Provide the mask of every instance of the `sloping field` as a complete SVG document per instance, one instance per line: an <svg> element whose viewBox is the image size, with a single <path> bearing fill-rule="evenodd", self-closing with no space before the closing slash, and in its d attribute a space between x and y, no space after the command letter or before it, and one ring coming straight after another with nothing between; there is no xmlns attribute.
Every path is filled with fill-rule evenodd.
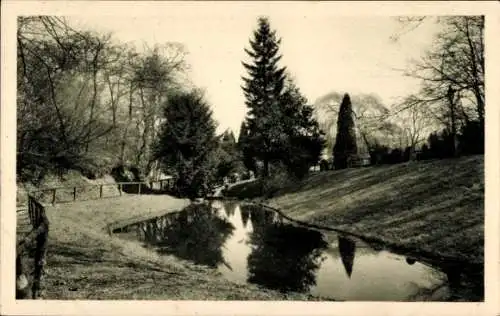
<svg viewBox="0 0 500 316"><path fill-rule="evenodd" d="M200 300L212 299L223 300L272 300L293 299L298 300L317 299L306 295L294 294L288 295L262 289L255 286L239 285L225 280L213 270L194 265L171 256L164 255L160 256L142 247L139 243L109 236L106 228L107 224L133 217L143 216L148 217L180 209L187 205L188 201L174 198L166 195L129 195L124 197L62 204L47 207L47 214L50 221L49 248L47 256L47 270L43 299L122 299L177 300L181 299Z"/></svg>
<svg viewBox="0 0 500 316"><path fill-rule="evenodd" d="M484 156L472 156L455 159L429 161L316 173L300 184L283 190L278 196L268 201L269 205L280 209L290 217L316 224L340 229L372 238L408 249L431 253L447 258L454 258L472 263L481 264L484 260Z"/></svg>

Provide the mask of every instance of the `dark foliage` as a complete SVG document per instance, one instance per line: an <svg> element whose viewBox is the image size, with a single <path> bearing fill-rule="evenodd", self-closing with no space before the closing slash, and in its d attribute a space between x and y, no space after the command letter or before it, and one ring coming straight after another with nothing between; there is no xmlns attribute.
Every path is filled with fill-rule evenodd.
<svg viewBox="0 0 500 316"><path fill-rule="evenodd" d="M166 253L173 254L181 258L214 268L225 263L222 250L224 244L228 237L232 234L234 227L230 222L217 216L217 210L206 204L199 205L190 205L180 213L166 215L164 218L167 224L157 230L157 234L152 234L148 241L155 244L161 253Z"/></svg>
<svg viewBox="0 0 500 316"><path fill-rule="evenodd" d="M484 123L477 121L468 121L463 127L460 134L458 136L459 146L459 150L463 155L472 154L484 154L484 141L485 143L484 134Z"/></svg>
<svg viewBox="0 0 500 316"><path fill-rule="evenodd" d="M374 145L370 152L370 160L371 165L388 164L396 164L409 161L411 148L407 147L404 151L400 148L390 148L386 146Z"/></svg>
<svg viewBox="0 0 500 316"><path fill-rule="evenodd" d="M284 88L285 76L285 67L278 67L278 63L281 58L279 54L279 45L281 40L277 38L275 31L271 30L270 24L267 18L259 18L258 23L258 28L254 33L253 39L249 41L251 49L245 49L245 51L252 59L252 63L242 63L248 72L249 77L243 77L244 83L243 89L246 100L246 104L249 110L246 119L246 125L248 132L245 138L245 147L251 147L253 155L264 162L264 176L269 175L269 163L279 158L281 145L280 137L283 133L282 127L279 121L280 117L280 98Z"/></svg>
<svg viewBox="0 0 500 316"><path fill-rule="evenodd" d="M458 143L458 155L484 154L484 130L480 121L468 121L461 129L459 134L457 135ZM417 158L420 160L449 158L454 157L454 150L453 137L450 131L445 128L439 132L431 133L428 138L428 143L423 146L422 151Z"/></svg>
<svg viewBox="0 0 500 316"><path fill-rule="evenodd" d="M281 157L281 161L287 168L289 174L299 179L304 177L308 172L310 166L315 165L319 162L322 150L325 145L325 140L324 133L320 131L318 122L313 117L313 108L305 103L308 101L302 95L299 89L292 80L288 80L285 91L281 98L282 122L285 135L285 143L284 141Z"/></svg>
<svg viewBox="0 0 500 316"><path fill-rule="evenodd" d="M202 196L210 192L214 184L216 168L215 152L218 147L218 139L215 135L216 124L212 117L212 112L199 93L195 92L173 95L165 107L164 114L165 122L160 133L159 141L156 147L155 156L161 163L163 168L166 172L175 176L177 193L181 196L192 198Z"/></svg>
<svg viewBox="0 0 500 316"><path fill-rule="evenodd" d="M216 174L216 181L221 184L222 184L224 177L232 177L235 173L239 174L243 174L245 170L245 166L243 165L242 156L237 143L234 135L232 131L226 131L221 135L220 140L219 147L216 152L217 169Z"/></svg>
<svg viewBox="0 0 500 316"><path fill-rule="evenodd" d="M251 212L250 219L254 228L250 238L253 250L248 257L248 281L260 285L283 292L293 291L300 292L306 292L317 283L315 274L321 263L321 252L328 246L319 233L288 224L281 224L272 212L257 209ZM281 254L276 257L276 253Z"/></svg>
<svg viewBox="0 0 500 316"><path fill-rule="evenodd" d="M330 165L328 161L329 160L323 159L320 162L320 171L326 171L330 170Z"/></svg>
<svg viewBox="0 0 500 316"><path fill-rule="evenodd" d="M251 170L255 174L257 174L257 166L255 156L253 149L248 140L249 136L249 132L246 123L242 122L239 135L238 142L238 148L242 155L242 160L244 165L247 170Z"/></svg>

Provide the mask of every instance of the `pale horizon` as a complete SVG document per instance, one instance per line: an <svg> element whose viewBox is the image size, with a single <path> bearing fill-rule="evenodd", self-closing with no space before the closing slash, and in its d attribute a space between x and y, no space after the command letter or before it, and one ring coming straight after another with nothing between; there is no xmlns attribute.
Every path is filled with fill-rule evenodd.
<svg viewBox="0 0 500 316"><path fill-rule="evenodd" d="M268 14L271 26L282 40L280 51L283 56L281 65L286 66L310 104L331 91L353 94L367 93L380 96L384 104L389 107L399 99L418 90L420 81L405 76L398 70L408 67L411 58L418 59L431 43L437 28L433 23L425 23L418 28L405 34L397 43L390 38L402 28L393 16L369 17L310 16L306 14L295 17ZM169 15L145 17L101 16L72 16L67 19L78 26L101 32L110 32L115 40L133 44L140 49L144 43L150 46L172 42L183 43L188 53L186 60L190 68L188 75L191 82L206 92L207 100L212 107L219 133L229 128L237 135L246 112L245 99L241 88L242 78L246 72L241 62L248 59L244 49L249 47L249 41L257 25L257 16L227 11L216 15L193 16Z"/></svg>

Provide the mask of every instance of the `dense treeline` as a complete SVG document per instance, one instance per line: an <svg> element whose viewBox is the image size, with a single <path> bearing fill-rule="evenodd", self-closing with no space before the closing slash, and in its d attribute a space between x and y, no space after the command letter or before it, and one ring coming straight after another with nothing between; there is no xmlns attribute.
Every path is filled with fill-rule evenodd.
<svg viewBox="0 0 500 316"><path fill-rule="evenodd" d="M22 17L18 18L17 49L18 58L17 131L17 169L20 180L40 180L48 173L76 169L91 177L108 172L116 165L135 165L143 175L148 175L153 168L152 149L157 137L158 124L161 119L161 107L170 93L182 90L181 75L186 66L182 46L175 44L146 48L141 53L135 48L116 41L111 36L73 28L64 18L42 16L38 17Z"/></svg>
<svg viewBox="0 0 500 316"><path fill-rule="evenodd" d="M243 65L247 72L242 87L248 111L236 140L232 130L216 136L217 123L212 118L211 105L207 103L203 93L191 85L186 75L185 50L181 44L171 43L141 49L118 41L110 35L72 27L65 18L42 16L18 18L17 47L17 168L19 181L39 181L48 173L62 174L69 169L78 170L88 177L95 177L126 168L134 171L134 181L154 177L160 172L176 176L178 195L193 197L208 193L225 178L252 172L258 176L283 175L300 178L321 161L322 169L345 168L360 165L395 163L418 159L442 158L484 153L484 17L443 17L436 20L442 30L435 38L435 45L405 73L422 81L421 89L389 109L374 95L330 94L336 104L328 107L328 119L318 122L318 107L309 105L285 66L280 65L280 40L267 18L259 18ZM421 23L429 18L405 19L404 24ZM321 159L326 147L333 163Z"/></svg>
<svg viewBox="0 0 500 316"><path fill-rule="evenodd" d="M192 86L186 76L185 50L181 44L169 43L141 49L115 40L111 35L75 28L64 18L49 16L35 16L18 18L17 47L18 90L17 99L17 167L18 181L40 182L48 173L62 175L69 170L78 170L91 179L108 173L123 180L143 180L156 176L162 172L176 177L176 194L193 197L208 193L216 183L236 172L244 173L244 167L234 134L230 131L216 136L217 123L213 120L211 108L201 91Z"/></svg>

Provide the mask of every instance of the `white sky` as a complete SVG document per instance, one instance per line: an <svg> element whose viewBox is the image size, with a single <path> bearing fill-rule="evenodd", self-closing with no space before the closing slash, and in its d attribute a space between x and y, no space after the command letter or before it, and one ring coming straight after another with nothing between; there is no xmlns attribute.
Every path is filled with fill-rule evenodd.
<svg viewBox="0 0 500 316"><path fill-rule="evenodd" d="M401 25L389 16L331 16L304 11L301 15L267 14L265 9L262 13L270 18L272 27L282 39L281 52L283 56L282 64L288 68L311 105L318 98L332 90L351 93L377 93L388 106L396 99L418 89L418 81L403 77L401 73L392 69L405 69L410 58L417 58L431 42L435 27L432 23L425 24L406 35L397 43L391 41L389 37L399 30ZM184 44L188 52L187 61L191 67L189 76L194 84L206 90L206 95L213 108L215 118L219 123L219 133L229 127L237 134L246 110L241 85L245 71L240 62L247 58L244 50L257 24L258 14L243 13L241 9L217 12L185 14L171 14L161 11L149 16L104 16L93 15L75 17L71 19L92 29L112 32L117 40L135 43L140 47L144 41L152 46L156 43L179 42Z"/></svg>

